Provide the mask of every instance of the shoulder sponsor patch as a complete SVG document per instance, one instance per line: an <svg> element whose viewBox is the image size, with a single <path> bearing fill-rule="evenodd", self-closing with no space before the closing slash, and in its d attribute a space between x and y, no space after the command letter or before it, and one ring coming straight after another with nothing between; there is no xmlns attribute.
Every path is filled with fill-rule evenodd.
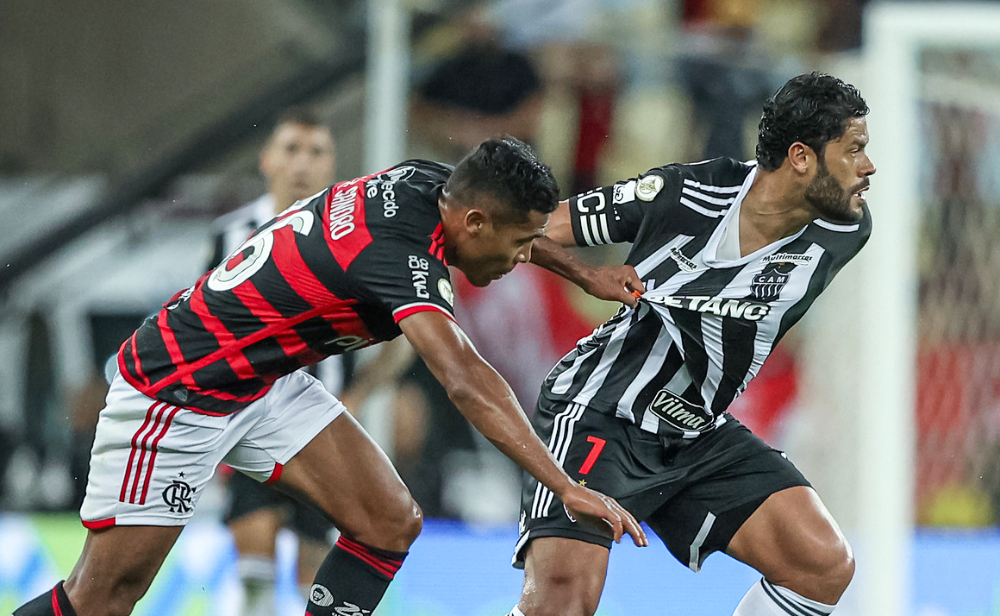
<svg viewBox="0 0 1000 616"><path fill-rule="evenodd" d="M654 174L650 174L640 179L637 184L635 190L635 194L639 199L647 202L652 201L664 186L664 180L661 176Z"/></svg>
<svg viewBox="0 0 1000 616"><path fill-rule="evenodd" d="M613 204L622 204L634 201L636 196L636 186L637 182L635 180L631 180L624 183L618 183L614 185L613 196Z"/></svg>
<svg viewBox="0 0 1000 616"><path fill-rule="evenodd" d="M449 305L454 306L454 293L453 288L449 280L445 278L440 278L437 283L438 292L448 303Z"/></svg>

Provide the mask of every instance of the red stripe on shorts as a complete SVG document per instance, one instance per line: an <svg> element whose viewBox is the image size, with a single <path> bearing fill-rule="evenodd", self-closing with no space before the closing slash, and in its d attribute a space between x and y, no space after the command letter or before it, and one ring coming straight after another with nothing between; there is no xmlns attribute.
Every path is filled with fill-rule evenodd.
<svg viewBox="0 0 1000 616"><path fill-rule="evenodd" d="M144 422L134 436L131 442L131 449L125 475L123 481L119 501L126 502L126 496L127 488L131 474L134 460L140 436L146 429L154 414L154 410L158 405L163 403L158 402L154 402L147 411L146 417Z"/></svg>
<svg viewBox="0 0 1000 616"><path fill-rule="evenodd" d="M111 527L116 525L116 518L114 517L91 521L81 520L83 526L88 529L94 530Z"/></svg>
<svg viewBox="0 0 1000 616"><path fill-rule="evenodd" d="M144 506L152 474L154 467L154 463L157 455L159 442L165 435L174 417L180 409L180 407L173 407L164 423L162 428L151 444L151 453L147 468L146 475L141 495L139 504Z"/></svg>
<svg viewBox="0 0 1000 616"><path fill-rule="evenodd" d="M152 435L156 432L162 419L164 413L170 405L164 404L156 411L155 418L150 428L140 442L140 449L139 458L136 467L136 472L133 478L131 491L129 499L129 503L135 504L139 486L142 476L142 471L145 465L146 454L148 450L147 443Z"/></svg>
<svg viewBox="0 0 1000 616"><path fill-rule="evenodd" d="M283 469L283 464L275 462L275 466L273 471L269 478L263 483L266 485L270 485L276 483L280 479Z"/></svg>

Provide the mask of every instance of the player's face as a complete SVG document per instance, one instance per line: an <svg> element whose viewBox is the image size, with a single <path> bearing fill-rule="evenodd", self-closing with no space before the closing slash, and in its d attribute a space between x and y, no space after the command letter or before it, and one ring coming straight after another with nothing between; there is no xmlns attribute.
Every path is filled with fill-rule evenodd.
<svg viewBox="0 0 1000 616"><path fill-rule="evenodd" d="M260 166L262 172L268 180L270 193L289 199L290 203L276 204L282 209L297 200L306 198L327 187L333 181L335 162L335 153L333 140L328 128L294 123L287 123L278 126L261 155Z"/></svg>
<svg viewBox="0 0 1000 616"><path fill-rule="evenodd" d="M455 264L474 286L482 287L510 272L518 263L525 263L530 260L532 243L536 239L543 236L550 215L535 211L530 211L526 221L504 223L488 218L482 221L480 225L472 225L467 229L467 233L457 247Z"/></svg>
<svg viewBox="0 0 1000 616"><path fill-rule="evenodd" d="M817 172L806 189L805 197L822 218L839 223L856 223L863 217L864 193L869 187L869 177L877 171L865 151L869 138L865 117L851 118L844 134L827 144L819 161Z"/></svg>

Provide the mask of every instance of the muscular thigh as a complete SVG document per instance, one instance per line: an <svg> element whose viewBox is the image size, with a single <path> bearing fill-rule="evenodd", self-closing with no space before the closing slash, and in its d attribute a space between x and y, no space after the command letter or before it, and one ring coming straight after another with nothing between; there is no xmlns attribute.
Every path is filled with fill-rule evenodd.
<svg viewBox="0 0 1000 616"><path fill-rule="evenodd" d="M753 567L770 579L783 579L790 571L811 569L816 559L833 549L849 552L846 541L838 526L814 490L805 486L797 486L772 494L753 513L732 537L727 550L731 556Z"/></svg>
<svg viewBox="0 0 1000 616"><path fill-rule="evenodd" d="M736 533L771 495L794 486L808 486L808 482L783 453L770 447L735 420L731 420L677 455L675 465L690 469L683 487L645 520L679 562L697 572L707 556L716 551L725 551Z"/></svg>
<svg viewBox="0 0 1000 616"><path fill-rule="evenodd" d="M350 414L344 413L318 434L285 465L277 485L293 493L303 495L321 509L341 531L357 540L378 545L379 527L413 516L415 505L406 487L385 454Z"/></svg>

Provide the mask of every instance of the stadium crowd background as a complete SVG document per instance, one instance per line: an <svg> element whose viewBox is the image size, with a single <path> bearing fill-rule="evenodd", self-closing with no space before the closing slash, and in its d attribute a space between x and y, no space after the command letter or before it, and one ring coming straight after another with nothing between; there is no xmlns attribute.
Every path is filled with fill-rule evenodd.
<svg viewBox="0 0 1000 616"><path fill-rule="evenodd" d="M330 125L336 140L338 181L378 170L366 168L366 24L376 3L341 0L219 1L208 3L9 1L0 6L0 320L0 513L72 512L81 501L93 428L105 394L104 363L139 320L196 277L211 253L211 220L262 193L257 152L275 119L289 105L308 105ZM505 132L530 142L554 170L564 196L667 163L721 156L751 159L760 103L786 79L803 71L824 70L865 87L860 64L864 0L498 0L483 2L403 1L409 20L406 155L454 163L481 139ZM1000 129L996 111L966 108L932 97L921 106L921 131L931 148L916 171L925 201L920 220L914 507L919 525L973 528L1000 524L1000 256L990 246L1000 230ZM517 511L518 475L508 462L470 433L439 392L416 375L352 409L394 460L428 515L477 523L511 523ZM572 343L615 310L530 266L481 291L456 280L459 318L482 352L510 381L528 410L543 376ZM769 442L790 452L837 514L851 496L829 459L831 433L817 411L815 382L836 378L803 359L817 353L808 317L781 345L734 411ZM1000 56L942 53L925 58L931 74L974 74L987 83L1000 75ZM198 516L219 516L223 495L220 489L202 499ZM615 247L599 255L606 262L621 261L624 251Z"/></svg>

